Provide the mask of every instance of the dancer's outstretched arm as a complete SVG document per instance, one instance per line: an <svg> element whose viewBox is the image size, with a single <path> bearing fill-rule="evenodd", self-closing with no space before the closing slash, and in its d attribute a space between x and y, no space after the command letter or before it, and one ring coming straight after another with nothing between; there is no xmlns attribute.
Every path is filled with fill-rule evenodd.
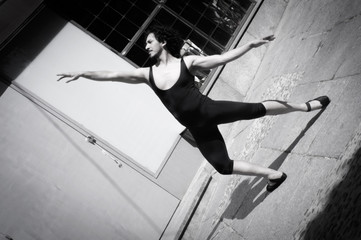
<svg viewBox="0 0 361 240"><path fill-rule="evenodd" d="M63 79L68 78L67 83L77 80L82 77L85 78L92 80L99 81L120 81L130 83L147 83L148 81L146 76L149 71L148 69L144 68L133 69L135 70L125 71L89 71L75 72L61 73L56 75L61 77L57 80L59 81Z"/></svg>
<svg viewBox="0 0 361 240"><path fill-rule="evenodd" d="M189 56L187 57L189 62L189 68L193 71L197 70L198 69L211 69L230 62L240 57L246 53L253 48L256 48L270 42L274 40L276 38L272 35L259 39L250 42L242 46L228 51L222 54L217 55L203 56Z"/></svg>

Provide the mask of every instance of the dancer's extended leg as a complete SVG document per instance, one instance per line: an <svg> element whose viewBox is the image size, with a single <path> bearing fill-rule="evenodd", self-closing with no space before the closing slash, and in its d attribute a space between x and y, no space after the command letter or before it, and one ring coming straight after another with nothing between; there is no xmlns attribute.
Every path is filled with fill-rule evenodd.
<svg viewBox="0 0 361 240"><path fill-rule="evenodd" d="M289 113L298 111L305 112L313 110L317 110L326 107L329 103L330 101L328 97L324 96L323 97L317 98L313 100L311 100L306 103L290 103L282 101L275 100L271 100L265 101L262 104L265 106L266 110L266 115L276 115Z"/></svg>

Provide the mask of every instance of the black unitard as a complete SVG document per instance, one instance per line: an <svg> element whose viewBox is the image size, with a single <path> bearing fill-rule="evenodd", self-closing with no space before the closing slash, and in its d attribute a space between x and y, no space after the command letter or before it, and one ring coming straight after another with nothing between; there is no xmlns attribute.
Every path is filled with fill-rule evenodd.
<svg viewBox="0 0 361 240"><path fill-rule="evenodd" d="M233 162L229 157L224 140L217 126L219 124L228 123L240 120L252 119L264 116L266 113L266 109L262 103L247 103L227 101L215 101L200 93L194 82L194 77L189 71L182 58L180 66L181 70L180 75L177 81L170 89L162 90L157 87L154 81L152 67L150 67L149 77L150 85L155 92L166 107L180 123L189 129L193 136L196 142L198 147L203 155L218 172L222 174L231 174L233 171Z"/></svg>

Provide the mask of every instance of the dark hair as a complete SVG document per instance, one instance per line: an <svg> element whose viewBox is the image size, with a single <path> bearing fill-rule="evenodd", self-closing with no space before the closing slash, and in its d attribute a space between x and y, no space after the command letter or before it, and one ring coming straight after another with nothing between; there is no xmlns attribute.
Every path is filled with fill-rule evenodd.
<svg viewBox="0 0 361 240"><path fill-rule="evenodd" d="M173 29L167 26L157 25L152 25L147 29L145 33L146 38L149 34L153 33L156 39L160 42L166 42L165 48L172 56L176 57L180 57L180 51L184 43L183 39L181 38L179 33Z"/></svg>

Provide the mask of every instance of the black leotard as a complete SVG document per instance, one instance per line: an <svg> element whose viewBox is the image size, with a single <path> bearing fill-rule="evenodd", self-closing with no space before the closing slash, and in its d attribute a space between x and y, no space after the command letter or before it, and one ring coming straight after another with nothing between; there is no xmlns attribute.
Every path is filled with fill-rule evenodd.
<svg viewBox="0 0 361 240"><path fill-rule="evenodd" d="M202 94L195 85L194 81L194 77L189 71L182 57L180 63L180 75L176 83L170 89L162 90L157 87L154 81L152 67L150 67L149 78L150 85L155 92L166 107L178 121L189 129L193 136L200 150L204 156L215 168L219 172L223 174L231 174L233 170L233 161L229 159L225 143L216 125L241 120L258 118L265 115L266 109L262 103L248 103L225 101L215 101Z"/></svg>
<svg viewBox="0 0 361 240"><path fill-rule="evenodd" d="M201 123L203 118L201 109L204 102L208 100L207 96L202 95L195 85L194 82L194 76L190 74L182 58L181 60L180 69L181 67L180 75L177 81L170 89L164 90L159 89L155 84L153 76L152 67L150 69L150 84L153 89L163 103L167 108L181 124L188 127L202 124Z"/></svg>

